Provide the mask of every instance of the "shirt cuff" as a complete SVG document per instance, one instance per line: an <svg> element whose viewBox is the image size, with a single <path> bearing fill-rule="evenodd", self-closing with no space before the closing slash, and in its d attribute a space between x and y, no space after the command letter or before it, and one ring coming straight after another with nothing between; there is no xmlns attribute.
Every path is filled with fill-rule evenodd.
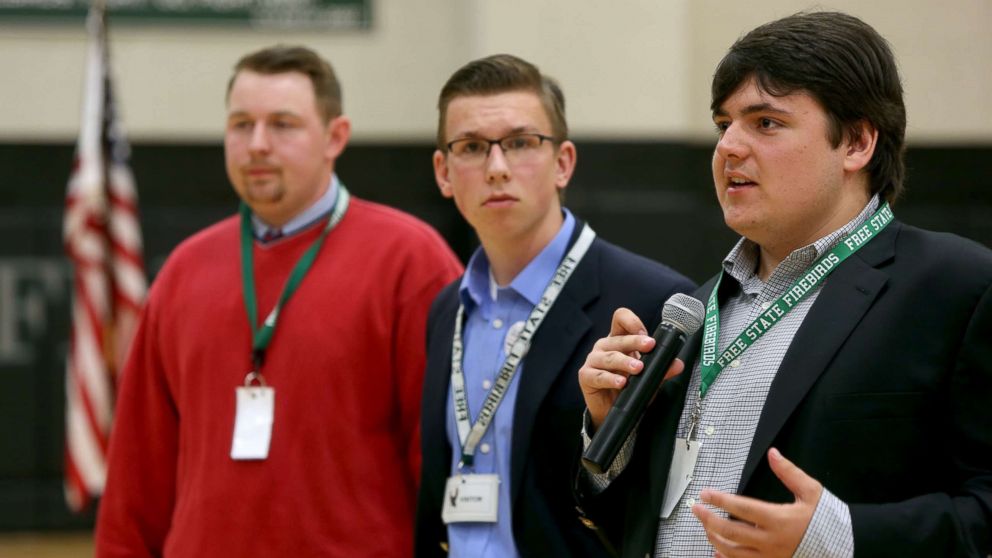
<svg viewBox="0 0 992 558"><path fill-rule="evenodd" d="M824 487L819 501L802 540L794 555L794 558L852 558L854 547L852 521L849 507Z"/></svg>
<svg viewBox="0 0 992 558"><path fill-rule="evenodd" d="M612 482L626 467L630 460L636 437L636 428L631 433L619 451L616 457L608 470L600 474L591 473L583 467L579 477L584 481L593 495L598 494L605 490ZM588 433L592 431L591 419L587 408L583 414L581 434L583 443L583 452L591 445L591 437Z"/></svg>

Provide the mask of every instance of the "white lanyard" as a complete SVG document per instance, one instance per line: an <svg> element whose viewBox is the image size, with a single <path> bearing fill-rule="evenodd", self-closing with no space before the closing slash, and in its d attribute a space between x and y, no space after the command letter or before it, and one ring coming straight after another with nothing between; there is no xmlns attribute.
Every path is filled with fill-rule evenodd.
<svg viewBox="0 0 992 558"><path fill-rule="evenodd" d="M480 410L475 424L471 425L465 389L465 380L462 365L463 350L462 327L465 305L460 305L456 316L454 336L452 344L451 382L455 415L459 437L462 447L462 455L459 467L472 465L476 447L484 435L516 372L520 362L529 350L532 338L561 292L572 273L581 261L597 234L586 224L576 242L563 259L543 293L541 299L527 319L523 329L510 349Z"/></svg>

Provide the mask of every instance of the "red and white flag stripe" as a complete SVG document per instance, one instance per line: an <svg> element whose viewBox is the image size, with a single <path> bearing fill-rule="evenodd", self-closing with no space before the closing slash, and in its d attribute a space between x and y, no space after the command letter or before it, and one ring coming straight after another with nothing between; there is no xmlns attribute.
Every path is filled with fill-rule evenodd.
<svg viewBox="0 0 992 558"><path fill-rule="evenodd" d="M74 266L71 345L67 361L66 388L66 442L65 485L67 502L74 511L84 509L92 497L102 495L106 474L106 458L118 374L121 370L147 288L142 259L142 243L137 214L137 199L133 178L127 163L129 148L116 116L109 73L103 6L98 0L91 8L87 23L90 36L86 64L82 121L73 171L68 183L64 228L66 251Z"/></svg>

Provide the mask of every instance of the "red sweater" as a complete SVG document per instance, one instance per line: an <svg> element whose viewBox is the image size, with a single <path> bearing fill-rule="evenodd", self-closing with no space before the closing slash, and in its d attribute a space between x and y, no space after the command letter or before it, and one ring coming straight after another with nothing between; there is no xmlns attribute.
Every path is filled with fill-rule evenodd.
<svg viewBox="0 0 992 558"><path fill-rule="evenodd" d="M251 368L251 338L241 287L238 218L231 217L191 237L174 251L153 285L123 376L110 448L108 484L100 506L96 537L97 556L250 557L403 556L410 555L419 464L419 423L426 315L435 293L461 273L461 265L435 231L402 212L353 198L346 216L328 236L309 274L283 309L262 370L269 385L275 388L275 413L269 457L261 461L233 461L230 454L235 412L235 391ZM254 262L260 321L273 307L294 264L319 233L320 225L264 247L255 243Z"/></svg>

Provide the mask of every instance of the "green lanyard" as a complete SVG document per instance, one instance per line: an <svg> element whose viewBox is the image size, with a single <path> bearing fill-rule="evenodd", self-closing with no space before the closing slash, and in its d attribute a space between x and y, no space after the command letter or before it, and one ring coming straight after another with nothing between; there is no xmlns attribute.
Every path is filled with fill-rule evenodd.
<svg viewBox="0 0 992 558"><path fill-rule="evenodd" d="M717 296L722 273L718 277L707 303L700 359L701 380L696 412L708 390L722 370L762 336L786 314L814 290L817 285L846 259L870 241L893 220L894 216L888 204L884 203L862 226L852 232L808 269L805 275L797 280L766 310L753 321L725 350L720 356L716 357L717 342L719 335L719 310ZM690 427L690 438L699 417L694 417L695 421Z"/></svg>
<svg viewBox="0 0 992 558"><path fill-rule="evenodd" d="M296 263L277 303L260 327L256 328L257 320L257 305L253 265L253 249L254 239L250 208L243 201L239 209L241 220L241 251L243 294L251 330L253 334L252 353L256 373L261 366L265 352L271 341L281 309L296 290L304 277L311 267L328 233L338 224L344 215L349 204L350 196L344 185L339 183L338 190L333 209L322 232Z"/></svg>

